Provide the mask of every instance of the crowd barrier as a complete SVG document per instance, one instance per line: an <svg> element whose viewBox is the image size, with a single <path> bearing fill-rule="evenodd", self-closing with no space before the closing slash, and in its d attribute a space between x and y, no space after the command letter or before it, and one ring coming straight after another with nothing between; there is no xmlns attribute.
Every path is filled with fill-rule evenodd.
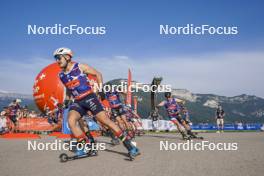
<svg viewBox="0 0 264 176"><path fill-rule="evenodd" d="M47 119L45 118L23 118L18 121L18 123L17 130L22 131L54 131L57 127L48 123ZM135 125L139 128L137 129L150 130L154 130L154 129L162 131L173 131L177 130L176 126L170 121L166 120L163 120L153 121L149 119L142 119L141 122L135 122ZM241 130L264 130L264 125L262 124L257 123L251 124L245 124L239 123L241 124L225 124L224 126L224 130L238 131ZM216 124L195 124L190 126L193 128L191 129L196 130L203 130L208 131L213 130L217 130L217 128ZM71 134L71 132L68 124L67 115L68 113L66 109L64 112L64 116L62 124L62 132L65 134ZM96 131L100 130L100 126L91 119L87 119L87 123L91 131Z"/></svg>
<svg viewBox="0 0 264 176"><path fill-rule="evenodd" d="M43 118L22 118L24 119L19 119L17 128L16 129L16 130L23 131L53 131L55 127L56 126L54 126L49 123L48 123L47 119Z"/></svg>
<svg viewBox="0 0 264 176"><path fill-rule="evenodd" d="M154 121L147 119L142 119L142 122L144 130L152 130L154 129L162 131L174 131L178 129L176 127L171 121L167 120L162 120ZM233 131L246 130L264 130L264 124L257 123L251 124L244 124L240 123L238 124L225 124L224 126L224 130L228 131L229 130ZM204 131L213 130L217 130L217 128L216 124L195 124L190 127L194 130L206 130Z"/></svg>

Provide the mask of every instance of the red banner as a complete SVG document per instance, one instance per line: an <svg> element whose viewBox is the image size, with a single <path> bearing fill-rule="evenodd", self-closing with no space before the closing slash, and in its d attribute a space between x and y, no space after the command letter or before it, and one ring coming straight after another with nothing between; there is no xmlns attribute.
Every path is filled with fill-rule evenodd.
<svg viewBox="0 0 264 176"><path fill-rule="evenodd" d="M137 115L137 104L138 106L137 101L137 96L132 97L134 98L134 110Z"/></svg>
<svg viewBox="0 0 264 176"><path fill-rule="evenodd" d="M127 89L128 87L127 92L126 103L127 105L131 105L131 100L132 102L131 98L132 100L131 86L132 77L130 69L129 68L128 74L127 87L128 85Z"/></svg>
<svg viewBox="0 0 264 176"><path fill-rule="evenodd" d="M17 130L22 131L52 131L59 127L61 125L57 124L59 125L51 125L46 118L23 118L18 121L18 123Z"/></svg>

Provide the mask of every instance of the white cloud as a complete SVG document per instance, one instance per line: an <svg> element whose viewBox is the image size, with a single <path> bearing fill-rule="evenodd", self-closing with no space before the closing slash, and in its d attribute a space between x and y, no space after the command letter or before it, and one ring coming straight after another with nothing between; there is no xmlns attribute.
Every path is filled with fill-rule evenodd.
<svg viewBox="0 0 264 176"><path fill-rule="evenodd" d="M235 53L219 53L199 55L200 56L184 57L158 58L150 59L128 58L124 60L118 57L110 58L92 59L92 58L84 60L102 72L106 80L123 77L127 77L127 72L128 68L132 68L133 79L145 83L150 83L154 76L162 76L164 79L163 83L170 84L176 88L185 88L197 93L211 93L230 96L233 96L244 93L264 97L264 93L262 89L264 86L264 78L261 76L264 75L264 53L260 52L254 52L248 53L239 52Z"/></svg>
<svg viewBox="0 0 264 176"><path fill-rule="evenodd" d="M127 56L114 56L107 58L84 58L76 60L79 62L87 63L103 73L104 79L105 81L116 78L127 78L128 67L132 69L133 80L135 80L149 84L154 76L162 76L164 79L163 83L170 84L176 88L185 88L197 93L211 93L223 95L232 96L244 93L249 94L253 94L259 96L264 97L263 86L264 88L264 78L261 76L264 75L264 53L260 52L250 52L248 53L239 52L235 53L213 53L196 56L163 58L156 58L152 59L144 58L131 58ZM39 73L41 69L52 62L50 59L35 58L30 61L32 62L24 63L5 60L1 62L4 68L0 70L0 81L5 84L0 86L0 89L10 91L31 93L32 88L35 76Z"/></svg>
<svg viewBox="0 0 264 176"><path fill-rule="evenodd" d="M30 94L32 93L32 89L35 78L37 75L41 70L43 68L52 62L53 61L49 59L39 58L35 58L30 60L25 61L21 60L17 61L8 59L1 60L2 67L0 70L0 83L1 81L0 89L10 92L25 93Z"/></svg>

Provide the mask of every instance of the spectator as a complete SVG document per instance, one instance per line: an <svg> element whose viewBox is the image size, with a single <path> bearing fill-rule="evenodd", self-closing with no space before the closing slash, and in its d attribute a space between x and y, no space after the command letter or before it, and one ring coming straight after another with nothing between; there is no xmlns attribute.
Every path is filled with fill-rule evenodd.
<svg viewBox="0 0 264 176"><path fill-rule="evenodd" d="M23 110L23 115L22 116L23 118L27 118L29 116L29 112L26 106L25 106Z"/></svg>
<svg viewBox="0 0 264 176"><path fill-rule="evenodd" d="M4 109L0 114L0 134L4 134L4 133L8 132L7 124L7 120L6 117L7 113Z"/></svg>
<svg viewBox="0 0 264 176"><path fill-rule="evenodd" d="M224 120L225 112L222 107L222 106L219 105L217 109L215 114L216 116L217 129L217 133L223 132L224 126Z"/></svg>
<svg viewBox="0 0 264 176"><path fill-rule="evenodd" d="M36 118L37 116L36 112L35 111L31 111L31 113L29 115L30 118Z"/></svg>
<svg viewBox="0 0 264 176"><path fill-rule="evenodd" d="M12 122L14 126L14 128L12 128L12 132L16 131L16 130L18 123L18 118L17 120L18 116L20 107L20 104L18 104L22 101L20 99L16 99L14 100L9 105L9 117Z"/></svg>

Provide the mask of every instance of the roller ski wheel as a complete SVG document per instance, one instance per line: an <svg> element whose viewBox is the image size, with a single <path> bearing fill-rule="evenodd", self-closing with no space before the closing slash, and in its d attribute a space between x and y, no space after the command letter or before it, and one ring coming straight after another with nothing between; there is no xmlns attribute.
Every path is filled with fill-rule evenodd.
<svg viewBox="0 0 264 176"><path fill-rule="evenodd" d="M60 162L65 163L63 162L67 162L69 157L68 156L67 154L63 153L58 157L60 158Z"/></svg>

